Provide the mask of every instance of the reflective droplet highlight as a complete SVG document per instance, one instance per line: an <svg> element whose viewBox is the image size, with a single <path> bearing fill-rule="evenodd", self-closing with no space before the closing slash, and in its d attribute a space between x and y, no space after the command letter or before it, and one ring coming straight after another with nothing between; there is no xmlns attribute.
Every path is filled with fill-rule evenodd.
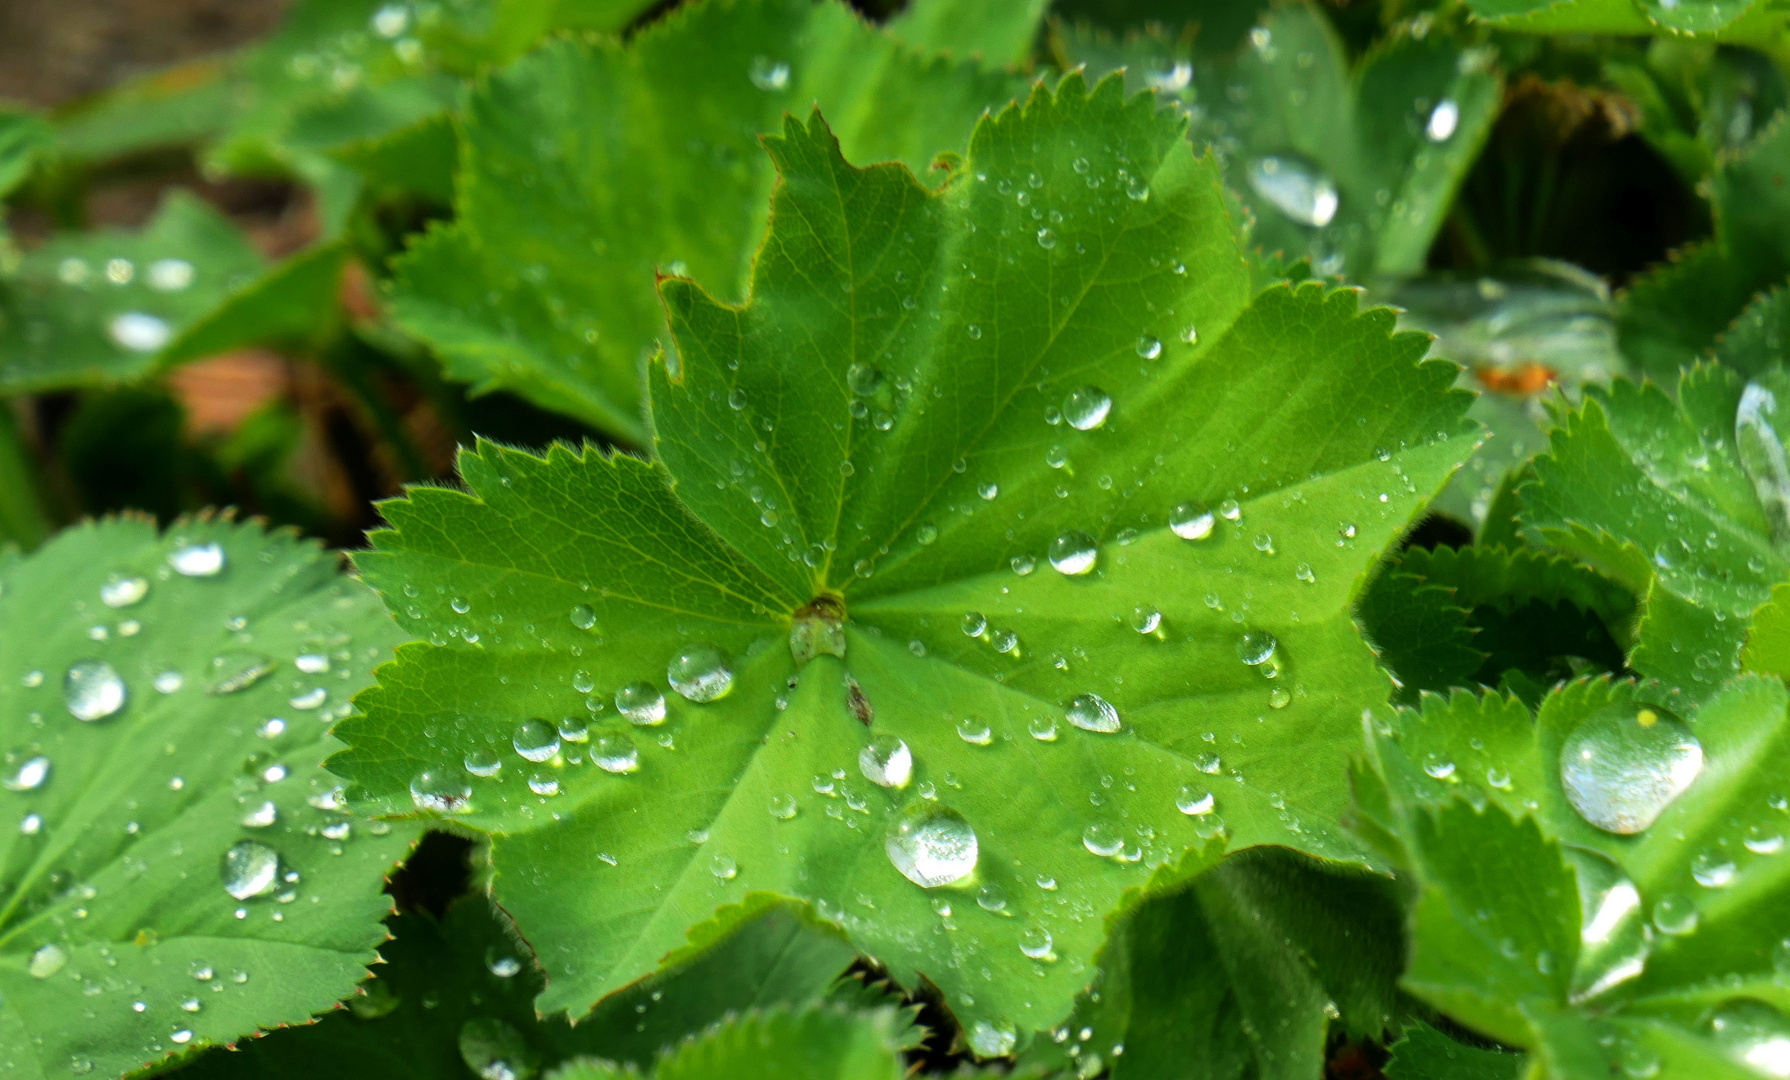
<svg viewBox="0 0 1790 1080"><path fill-rule="evenodd" d="M1118 711L1113 705L1097 694L1083 692L1072 699L1065 713L1066 719L1077 728L1094 733L1109 734L1118 732L1123 724Z"/></svg>
<svg viewBox="0 0 1790 1080"><path fill-rule="evenodd" d="M935 888L959 881L975 870L978 856L978 842L974 829L955 811L945 806L935 806L900 821L885 839L885 851L893 866L907 879L924 888Z"/></svg>
<svg viewBox="0 0 1790 1080"><path fill-rule="evenodd" d="M616 692L614 702L618 712L632 723L639 726L653 726L663 723L666 717L666 705L664 697L652 683L637 682L626 685Z"/></svg>
<svg viewBox="0 0 1790 1080"><path fill-rule="evenodd" d="M1595 712L1570 733L1561 750L1560 775L1569 802L1588 823L1607 832L1628 836L1645 830L1694 781L1704 765L1702 747L1683 720L1652 704L1630 702L1608 705Z"/></svg>
<svg viewBox="0 0 1790 1080"><path fill-rule="evenodd" d="M280 859L278 853L272 848L256 841L240 841L228 849L223 858L220 871L224 890L236 900L245 900L272 892L277 884Z"/></svg>
<svg viewBox="0 0 1790 1080"><path fill-rule="evenodd" d="M65 674L63 685L65 704L70 714L83 721L90 722L104 719L118 712L125 704L127 693L125 684L111 665L103 661L87 660L72 665Z"/></svg>
<svg viewBox="0 0 1790 1080"><path fill-rule="evenodd" d="M860 750L858 760L860 771L867 780L882 787L901 788L908 783L912 775L913 759L908 745L898 737L885 734L876 736Z"/></svg>
<svg viewBox="0 0 1790 1080"><path fill-rule="evenodd" d="M687 646L674 655L667 668L667 677L674 690L690 701L701 703L713 701L726 695L732 687L733 676L728 655L716 646L704 643Z"/></svg>

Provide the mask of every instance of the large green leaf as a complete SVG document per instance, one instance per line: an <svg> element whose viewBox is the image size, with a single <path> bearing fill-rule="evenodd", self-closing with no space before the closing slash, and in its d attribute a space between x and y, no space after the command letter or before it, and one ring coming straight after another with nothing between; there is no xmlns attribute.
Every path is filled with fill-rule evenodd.
<svg viewBox="0 0 1790 1080"><path fill-rule="evenodd" d="M454 226L429 232L398 265L394 318L441 353L450 374L483 389L501 386L635 442L645 440L640 411L642 361L664 334L665 310L653 287L655 270L693 276L727 299L740 295L763 231L774 171L755 143L787 113L817 102L833 119L853 160L901 159L919 173L942 151L960 151L978 114L1017 95L1022 80L922 54L868 25L837 0L706 0L684 6L627 43L559 41L486 81L472 97L463 119L464 155Z"/></svg>
<svg viewBox="0 0 1790 1080"><path fill-rule="evenodd" d="M517 1077L591 1053L610 1061L650 1066L659 1052L736 1012L779 1005L806 1006L822 1000L854 953L837 935L814 927L784 905L758 905L749 911L730 909L715 924L699 928L698 939L672 969L631 988L575 1027L561 1017L537 1018L532 1004L544 981L529 952L482 897L462 899L439 921L424 913L408 913L391 919L393 939L380 948L382 963L345 1010L335 1010L315 1024L272 1033L230 1052L213 1051L177 1073L184 1080L239 1077L272 1079L376 1073L382 1077L436 1080L489 1076L500 1062Z"/></svg>
<svg viewBox="0 0 1790 1080"><path fill-rule="evenodd" d="M1748 618L1766 599L1772 585L1790 575L1790 563L1775 542L1790 527L1782 500L1763 505L1759 494L1777 483L1760 437L1778 442L1772 411L1758 386L1749 391L1734 372L1716 364L1685 371L1674 402L1654 384L1619 381L1608 390L1588 389L1584 401L1552 435L1551 451L1535 461L1536 482L1523 488L1524 521L1552 543L1579 556L1644 599L1629 665L1642 674L1659 677L1695 696L1707 695L1736 669Z"/></svg>
<svg viewBox="0 0 1790 1080"><path fill-rule="evenodd" d="M1717 40L1758 45L1765 48L1782 47L1786 16L1776 0L1467 0L1468 7L1481 19L1503 30L1547 34L1657 34L1662 36L1711 35Z"/></svg>
<svg viewBox="0 0 1790 1080"><path fill-rule="evenodd" d="M1391 1055L1383 1070L1388 1080L1517 1080L1525 1059L1519 1055L1469 1046L1455 1040L1426 1024L1415 1024L1390 1049Z"/></svg>
<svg viewBox="0 0 1790 1080"><path fill-rule="evenodd" d="M1188 887L1145 901L1122 919L1103 951L1100 977L1069 1019L1035 1044L1027 1056L1089 1077L1107 1065L1114 1080L1169 1080L1186 1076L1310 1078L1322 1075L1331 1017L1341 1030L1377 1038L1391 1017L1403 950L1401 916L1392 881L1361 874L1328 873L1282 850L1264 848L1240 854L1195 879Z"/></svg>
<svg viewBox="0 0 1790 1080"><path fill-rule="evenodd" d="M1072 63L1125 62L1134 89L1150 87L1197 107L1193 138L1213 145L1226 163L1226 180L1254 212L1253 243L1295 258L1310 255L1321 273L1346 272L1356 278L1421 270L1452 199L1498 114L1501 82L1482 51L1466 48L1439 30L1424 37L1403 37L1377 49L1351 70L1347 51L1322 15L1312 5L1298 4L1265 15L1236 55L1211 63L1192 63L1192 44L1146 35L1132 37L1117 51L1082 31L1067 35L1066 44Z"/></svg>
<svg viewBox="0 0 1790 1080"><path fill-rule="evenodd" d="M902 1023L892 1008L862 1013L835 1006L817 1006L801 1010L775 1009L732 1017L666 1055L649 1074L654 1080L902 1080L907 1070L899 1052ZM574 1063L554 1073L551 1080L633 1080L642 1074L598 1059Z"/></svg>
<svg viewBox="0 0 1790 1080"><path fill-rule="evenodd" d="M1247 270L1229 228L1215 166L1192 156L1182 119L1107 79L1094 92L1073 77L978 127L968 159L935 194L899 165L852 169L818 117L766 141L782 176L747 306L727 308L681 278L662 285L678 351L652 368L653 427L662 467L557 446L544 458L487 445L460 461L467 492L420 489L384 508L393 525L360 564L422 644L402 650L334 767L356 782L374 813L443 809L494 835L495 893L540 951L551 978L542 1008L579 1010L646 972L716 905L760 889L809 900L906 984L923 974L941 987L983 1053L1067 1013L1118 896L1224 825L1236 846L1281 843L1333 858L1359 857L1332 827L1360 709L1388 693L1349 617L1359 578L1473 443L1451 365L1419 361L1427 343L1341 289L1275 287L1244 308ZM900 872L886 853L970 828L979 840L975 874ZM550 734L563 717L576 735L588 722L611 772L581 764L594 751ZM871 740L903 740L912 771L876 767ZM1216 816L1177 811L1184 786L1216 790ZM714 701L698 679L725 655L732 692ZM511 736L544 763L512 757Z"/></svg>
<svg viewBox="0 0 1790 1080"><path fill-rule="evenodd" d="M928 51L948 51L960 57L980 57L993 64L1022 63L1030 58L1050 0L915 0L888 23L888 30L903 40Z"/></svg>
<svg viewBox="0 0 1790 1080"><path fill-rule="evenodd" d="M0 832L0 1058L9 1077L116 1076L146 1062L301 1019L348 994L375 956L390 901L380 893L382 874L409 846L414 826L351 822L320 759L336 744L326 733L399 636L369 590L338 575L336 558L289 536L216 520L181 520L162 535L147 521L116 520L70 529L31 557L0 564L0 701L8 827Z"/></svg>
<svg viewBox="0 0 1790 1080"><path fill-rule="evenodd" d="M1406 985L1460 1021L1509 1043L1540 1050L1553 1076L1598 1076L1620 1064L1627 1075L1743 1075L1746 1054L1769 1075L1790 1026L1789 1004L1790 864L1782 854L1790 824L1781 761L1790 744L1790 696L1778 680L1743 675L1693 711L1664 688L1601 680L1577 682L1548 696L1537 719L1512 698L1429 698L1421 713L1404 710L1369 734L1375 776L1367 778L1362 814L1399 839L1422 893L1414 915L1414 961Z"/></svg>

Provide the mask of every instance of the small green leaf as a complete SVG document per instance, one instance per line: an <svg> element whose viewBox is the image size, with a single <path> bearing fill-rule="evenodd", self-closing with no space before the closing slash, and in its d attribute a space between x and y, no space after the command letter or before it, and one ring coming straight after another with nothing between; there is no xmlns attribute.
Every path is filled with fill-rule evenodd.
<svg viewBox="0 0 1790 1080"><path fill-rule="evenodd" d="M1790 962L1790 865L1782 858L1790 821L1781 761L1790 744L1790 695L1777 680L1742 675L1694 709L1663 688L1602 680L1577 682L1548 695L1534 724L1521 704L1501 697L1428 699L1421 713L1402 711L1369 738L1383 790L1360 807L1370 821L1399 835L1423 891L1415 922L1414 965L1406 984L1461 1022L1552 1059L1642 1063L1672 1053L1661 1040L1720 1057L1724 1029L1709 1022L1750 1000L1786 1032L1790 990L1781 973ZM1619 1038L1581 1037L1592 1015L1619 1022Z"/></svg>
<svg viewBox="0 0 1790 1080"><path fill-rule="evenodd" d="M1369 54L1351 71L1347 51L1322 14L1310 5L1293 5L1265 15L1235 56L1213 63L1191 63L1191 44L1163 42L1149 35L1129 38L1117 53L1084 30L1064 36L1071 63L1127 63L1132 89L1153 89L1198 107L1193 138L1225 146L1226 180L1254 211L1253 244L1296 258L1309 255L1320 274L1346 273L1355 278L1420 270L1457 190L1497 115L1502 83L1484 54L1464 47L1439 30L1422 38L1404 37Z"/></svg>
<svg viewBox="0 0 1790 1080"><path fill-rule="evenodd" d="M820 1005L801 1010L776 1009L728 1018L709 1031L669 1052L649 1075L655 1080L902 1080L907 1070L898 1048L902 1024L893 1009L858 1014L836 1006ZM623 1080L643 1074L599 1060L573 1063L553 1074L551 1080Z"/></svg>
<svg viewBox="0 0 1790 1080"><path fill-rule="evenodd" d="M1474 676L1489 657L1475 646L1469 610L1459 603L1446 585L1426 582L1421 576L1403 571L1398 561L1389 561L1364 593L1355 613L1380 662L1397 681L1396 700L1408 705L1415 702L1419 693L1472 685Z"/></svg>
<svg viewBox="0 0 1790 1080"><path fill-rule="evenodd" d="M8 812L0 840L0 990L6 1018L0 1053L9 1076L117 1075L165 1056L300 1020L346 995L372 962L390 900L379 892L383 874L409 846L415 827L351 822L320 759L336 744L326 733L398 635L368 590L338 574L334 557L285 535L213 520L182 520L161 536L149 522L117 520L70 529L34 555L0 566L0 721L6 728L1 772Z"/></svg>
<svg viewBox="0 0 1790 1080"><path fill-rule="evenodd" d="M0 198L3 198L28 177L39 156L50 145L51 129L41 118L29 113L0 111ZM0 237L4 236L3 225L0 225Z"/></svg>
<svg viewBox="0 0 1790 1080"><path fill-rule="evenodd" d="M852 169L818 117L765 141L782 174L747 306L727 308L681 278L662 285L677 350L650 370L658 466L556 446L544 458L487 445L461 459L465 491L421 489L394 503L361 566L422 644L403 649L335 767L361 784L373 812L447 811L492 834L496 895L540 949L552 978L541 1007L579 1011L651 970L691 922L753 890L807 899L906 986L929 977L984 1048L1061 1018L1089 974L1104 912L1219 824L1176 807L1190 785L1207 785L1234 845L1283 844L1329 858L1365 860L1333 826L1361 711L1388 693L1349 617L1363 573L1472 445L1451 366L1419 360L1427 344L1343 289L1274 287L1246 307L1247 272L1225 214L1215 165L1192 156L1183 119L1107 79L1093 91L1076 76L979 126L966 162L934 193L898 164ZM1050 933L1053 963L1031 954L1037 930Z"/></svg>
<svg viewBox="0 0 1790 1080"><path fill-rule="evenodd" d="M1725 367L1713 364L1684 372L1675 403L1654 384L1618 381L1608 390L1587 387L1583 406L1567 415L1552 436L1550 453L1535 460L1536 482L1522 489L1525 522L1549 541L1590 564L1644 599L1629 666L1700 696L1711 692L1736 668L1747 621L1775 583L1790 575L1790 566L1772 540L1790 526L1781 503L1774 510L1761 504L1756 484L1773 482L1767 466L1746 455L1761 431L1776 440L1770 410L1755 405L1744 424L1742 379Z"/></svg>
<svg viewBox="0 0 1790 1080"><path fill-rule="evenodd" d="M480 85L463 117L464 154L455 225L427 233L398 264L393 318L440 353L451 375L483 389L503 387L632 441L645 441L640 412L641 364L664 334L665 309L653 286L655 272L693 276L728 299L740 294L765 225L766 197L775 175L756 142L788 112L816 102L837 120L840 137L853 160L899 159L922 173L940 151L959 151L978 114L1019 94L1023 81L919 53L869 25L836 0L744 0L684 7L626 44L557 41Z"/></svg>
<svg viewBox="0 0 1790 1080"><path fill-rule="evenodd" d="M148 372L180 336L261 273L263 263L238 230L219 213L190 195L178 192L170 196L149 224L139 232L99 231L57 237L24 257L15 273L0 279L0 389L9 392L53 389L123 380Z"/></svg>
<svg viewBox="0 0 1790 1080"><path fill-rule="evenodd" d="M1174 892L1145 900L1119 921L1103 950L1098 992L1081 995L1076 1012L1028 1052L1024 1060L1091 1076L1107 1064L1115 1080L1166 1080L1193 1074L1210 1077L1307 1077L1322 1074L1331 1016L1340 1030L1377 1037L1393 1011L1402 960L1402 916L1390 880L1327 870L1281 849L1261 848L1230 858Z"/></svg>
<svg viewBox="0 0 1790 1080"><path fill-rule="evenodd" d="M1721 364L1749 377L1765 372L1776 366L1790 366L1790 287L1781 284L1756 298L1727 329L1716 346L1715 357Z"/></svg>
<svg viewBox="0 0 1790 1080"><path fill-rule="evenodd" d="M1383 1069L1388 1080L1517 1080L1526 1061L1521 1055L1469 1046L1451 1038L1427 1024L1418 1023L1406 1029L1401 1038L1390 1047L1391 1057Z"/></svg>

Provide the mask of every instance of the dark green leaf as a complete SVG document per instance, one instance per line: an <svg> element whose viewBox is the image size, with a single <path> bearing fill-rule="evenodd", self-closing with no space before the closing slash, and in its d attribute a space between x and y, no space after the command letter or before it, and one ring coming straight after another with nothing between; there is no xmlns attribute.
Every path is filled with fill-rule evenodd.
<svg viewBox="0 0 1790 1080"><path fill-rule="evenodd" d="M907 1071L899 1052L901 1024L893 1009L859 1014L834 1006L817 1006L802 1010L770 1010L727 1019L708 1032L685 1043L662 1059L649 1075L655 1080L902 1080ZM642 1074L594 1059L570 1065L553 1074L552 1080L622 1080Z"/></svg>
<svg viewBox="0 0 1790 1080"><path fill-rule="evenodd" d="M1419 1023L1407 1029L1404 1034L1391 1048L1391 1057L1383 1069L1388 1080L1516 1080L1526 1061L1520 1055L1468 1046L1425 1024Z"/></svg>

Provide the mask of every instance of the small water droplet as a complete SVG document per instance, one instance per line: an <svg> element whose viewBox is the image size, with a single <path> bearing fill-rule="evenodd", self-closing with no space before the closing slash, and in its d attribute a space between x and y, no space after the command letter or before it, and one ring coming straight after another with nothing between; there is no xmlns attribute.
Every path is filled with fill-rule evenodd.
<svg viewBox="0 0 1790 1080"><path fill-rule="evenodd" d="M544 720L536 718L527 720L515 727L512 736L512 746L519 755L531 762L545 762L560 752L560 742L556 730Z"/></svg>
<svg viewBox="0 0 1790 1080"><path fill-rule="evenodd" d="M577 629L584 630L589 630L595 625L596 617L594 610L586 604L575 604L570 613L570 620Z"/></svg>
<svg viewBox="0 0 1790 1080"><path fill-rule="evenodd" d="M625 735L607 735L597 739L592 752L592 762L601 769L612 774L623 775L636 771L639 766L638 749Z"/></svg>
<svg viewBox="0 0 1790 1080"><path fill-rule="evenodd" d="M1669 893L1656 900L1653 912L1653 924L1659 931L1674 936L1684 936L1694 932L1699 922L1699 914L1693 901L1681 894Z"/></svg>
<svg viewBox="0 0 1790 1080"><path fill-rule="evenodd" d="M1320 228L1329 225L1339 209L1340 195L1335 183L1311 162L1297 155L1288 153L1261 157L1249 164L1247 179L1256 193L1297 224Z"/></svg>
<svg viewBox="0 0 1790 1080"><path fill-rule="evenodd" d="M1176 807L1181 813L1191 816L1206 815L1215 808L1215 797L1211 791L1203 786L1191 784L1182 785L1176 799Z"/></svg>
<svg viewBox="0 0 1790 1080"><path fill-rule="evenodd" d="M1094 567L1098 558L1098 548L1094 538L1082 531L1070 529L1057 536L1050 544L1048 558L1052 567L1066 576L1078 576L1088 574Z"/></svg>
<svg viewBox="0 0 1790 1080"><path fill-rule="evenodd" d="M798 814L798 804L796 799L793 795L786 793L779 793L771 796L768 803L769 813L776 819L785 821L793 819Z"/></svg>
<svg viewBox="0 0 1790 1080"><path fill-rule="evenodd" d="M1134 608L1129 623L1132 629L1141 635L1147 635L1155 633L1163 622L1161 612L1153 607L1140 605Z"/></svg>
<svg viewBox="0 0 1790 1080"><path fill-rule="evenodd" d="M66 671L63 684L65 703L70 714L83 721L90 722L104 719L116 713L124 706L127 695L126 686L111 665L103 661L88 660L77 662Z"/></svg>
<svg viewBox="0 0 1790 1080"><path fill-rule="evenodd" d="M1057 236L1054 230L1048 227L1037 229L1036 237L1038 244L1043 248L1047 250L1053 249L1057 244Z"/></svg>
<svg viewBox="0 0 1790 1080"><path fill-rule="evenodd" d="M443 813L460 813L470 809L471 785L462 778L442 769L425 769L414 776L409 786L414 804L420 809Z"/></svg>
<svg viewBox="0 0 1790 1080"><path fill-rule="evenodd" d="M978 637L986 631L988 623L984 616L978 612L968 612L962 618L960 625L963 633L970 637Z"/></svg>
<svg viewBox="0 0 1790 1080"><path fill-rule="evenodd" d="M51 761L47 756L38 755L30 758L21 764L17 770L3 780L6 790L21 792L35 790L43 785L47 779L51 768Z"/></svg>
<svg viewBox="0 0 1790 1080"><path fill-rule="evenodd" d="M1114 706L1097 694L1085 693L1074 696L1066 711L1066 719L1077 728L1094 733L1109 734L1118 732L1122 725L1120 714Z"/></svg>
<svg viewBox="0 0 1790 1080"><path fill-rule="evenodd" d="M1100 820L1090 824L1084 829L1081 839L1084 847L1091 853L1101 857L1111 857L1117 855L1124 849L1125 839L1123 831L1116 825L1108 821Z"/></svg>
<svg viewBox="0 0 1790 1080"><path fill-rule="evenodd" d="M664 697L656 687L647 682L635 682L625 686L616 692L614 700L618 712L632 723L639 726L657 726L666 719L666 705Z"/></svg>
<svg viewBox="0 0 1790 1080"><path fill-rule="evenodd" d="M1058 736L1058 727L1054 717L1046 715L1032 716L1028 723L1028 732L1035 739L1042 742L1054 742Z"/></svg>
<svg viewBox="0 0 1790 1080"><path fill-rule="evenodd" d="M789 86L791 66L786 62L760 55L753 57L750 63L748 73L750 81L758 89L769 92L783 91Z"/></svg>
<svg viewBox="0 0 1790 1080"><path fill-rule="evenodd" d="M1139 337L1135 344L1135 351L1140 358L1151 360L1158 358L1162 351L1162 342L1154 337L1146 334Z"/></svg>
<svg viewBox="0 0 1790 1080"><path fill-rule="evenodd" d="M262 802L259 806L249 811L240 821L243 826L249 828L263 828L273 825L278 819L278 807L274 802L268 800Z"/></svg>
<svg viewBox="0 0 1790 1080"><path fill-rule="evenodd" d="M225 566L225 554L217 542L199 544L189 544L179 547L168 556L168 564L175 572L188 577L209 577L218 575Z"/></svg>
<svg viewBox="0 0 1790 1080"><path fill-rule="evenodd" d="M260 842L244 840L235 844L226 851L221 864L221 877L225 891L238 901L271 893L277 885L280 857L274 849Z"/></svg>
<svg viewBox="0 0 1790 1080"><path fill-rule="evenodd" d="M113 342L123 348L135 352L152 353L161 349L171 340L173 333L172 327L162 318L143 312L125 312L114 316L108 324L108 333Z"/></svg>
<svg viewBox="0 0 1790 1080"><path fill-rule="evenodd" d="M60 971L66 966L68 959L67 952L53 942L41 946L33 952L28 963L28 972L33 978L46 979Z"/></svg>
<svg viewBox="0 0 1790 1080"><path fill-rule="evenodd" d="M1444 98L1431 109L1425 128L1426 137L1432 142L1441 143L1451 138L1457 128L1460 115L1459 105L1453 100Z"/></svg>
<svg viewBox="0 0 1790 1080"><path fill-rule="evenodd" d="M149 581L141 576L123 576L115 575L101 586L100 598L107 607L120 608L131 606L141 601L149 590Z"/></svg>
<svg viewBox="0 0 1790 1080"><path fill-rule="evenodd" d="M1031 959L1048 962L1055 959L1052 936L1048 930L1040 926L1030 926L1022 933L1020 939L1020 949L1023 955Z"/></svg>
<svg viewBox="0 0 1790 1080"><path fill-rule="evenodd" d="M1096 429L1105 423L1111 410L1112 400L1104 391L1092 386L1083 386L1071 391L1065 400L1063 408L1063 417L1075 429L1085 431Z"/></svg>
<svg viewBox="0 0 1790 1080"><path fill-rule="evenodd" d="M1693 879L1701 886L1712 889L1725 888L1733 882L1737 872L1735 862L1724 853L1719 851L1705 851L1697 854L1692 860L1691 869Z"/></svg>
<svg viewBox="0 0 1790 1080"><path fill-rule="evenodd" d="M988 746L992 741L992 732L989 724L978 716L968 716L959 721L956 726L957 734L964 742L979 746Z"/></svg>
<svg viewBox="0 0 1790 1080"><path fill-rule="evenodd" d="M971 1050L979 1057L986 1058L1007 1056L1012 1053L1017 1042L1017 1030L1015 1025L1007 1021L995 1022L977 1019L971 1027L967 1039Z"/></svg>
<svg viewBox="0 0 1790 1080"><path fill-rule="evenodd" d="M1217 520L1204 503L1190 502L1176 505L1170 512L1169 521L1171 530L1177 536L1185 540L1194 541L1203 540L1211 536Z"/></svg>
<svg viewBox="0 0 1790 1080"><path fill-rule="evenodd" d="M1259 666L1267 663L1274 658L1278 644L1277 639L1269 632L1258 630L1252 630L1244 633L1239 639L1236 646L1239 659L1248 666Z"/></svg>
<svg viewBox="0 0 1790 1080"><path fill-rule="evenodd" d="M858 759L860 771L867 780L882 787L904 788L912 776L913 760L910 749L904 741L892 735L882 734L874 737L860 751Z"/></svg>

